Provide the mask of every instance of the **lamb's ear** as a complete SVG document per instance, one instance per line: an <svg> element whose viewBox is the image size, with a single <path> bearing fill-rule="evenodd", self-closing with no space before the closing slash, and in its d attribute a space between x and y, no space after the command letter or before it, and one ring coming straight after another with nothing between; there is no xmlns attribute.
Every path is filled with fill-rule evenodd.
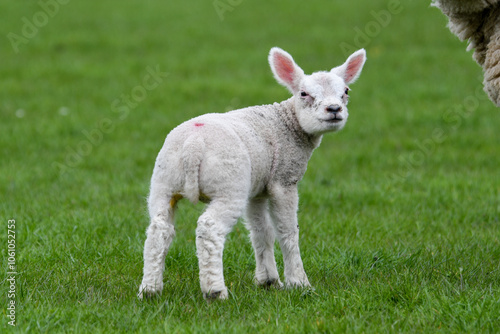
<svg viewBox="0 0 500 334"><path fill-rule="evenodd" d="M303 71L294 61L291 55L285 51L277 47L273 47L270 51L269 56L269 63L274 76L278 82L286 87L294 94L298 92L300 83L304 75Z"/></svg>
<svg viewBox="0 0 500 334"><path fill-rule="evenodd" d="M332 69L331 71L343 78L346 84L350 84L357 80L360 74L364 64L366 60L366 52L364 49L360 49L352 54L346 61L343 65L337 67Z"/></svg>

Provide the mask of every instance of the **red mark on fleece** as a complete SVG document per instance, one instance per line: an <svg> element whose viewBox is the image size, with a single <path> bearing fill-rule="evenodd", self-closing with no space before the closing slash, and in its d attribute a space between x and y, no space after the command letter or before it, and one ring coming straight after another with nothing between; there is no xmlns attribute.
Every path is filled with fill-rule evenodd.
<svg viewBox="0 0 500 334"><path fill-rule="evenodd" d="M204 123L194 123L194 126L197 127L201 127L205 125Z"/></svg>

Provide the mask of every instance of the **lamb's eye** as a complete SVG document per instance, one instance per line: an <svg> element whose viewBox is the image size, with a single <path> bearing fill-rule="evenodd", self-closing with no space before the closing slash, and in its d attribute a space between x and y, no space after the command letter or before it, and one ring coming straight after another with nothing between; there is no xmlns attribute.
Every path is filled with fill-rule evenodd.
<svg viewBox="0 0 500 334"><path fill-rule="evenodd" d="M300 95L302 96L300 97L305 97L309 95L304 91L301 91Z"/></svg>
<svg viewBox="0 0 500 334"><path fill-rule="evenodd" d="M345 94L348 95L349 89L350 88L346 88L345 90Z"/></svg>

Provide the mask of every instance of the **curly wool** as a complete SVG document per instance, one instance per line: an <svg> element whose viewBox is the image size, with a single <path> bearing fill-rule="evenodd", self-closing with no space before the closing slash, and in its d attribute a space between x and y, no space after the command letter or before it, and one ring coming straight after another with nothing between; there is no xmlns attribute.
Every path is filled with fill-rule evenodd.
<svg viewBox="0 0 500 334"><path fill-rule="evenodd" d="M474 49L473 57L484 70L484 89L488 94L490 100L500 107L500 0L433 0L432 5L438 7L449 19L449 29L462 40L469 40L468 50Z"/></svg>

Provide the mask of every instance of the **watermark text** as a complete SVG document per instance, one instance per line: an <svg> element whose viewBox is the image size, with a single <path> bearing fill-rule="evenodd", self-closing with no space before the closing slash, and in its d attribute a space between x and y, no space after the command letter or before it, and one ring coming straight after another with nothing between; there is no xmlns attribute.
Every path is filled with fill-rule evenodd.
<svg viewBox="0 0 500 334"><path fill-rule="evenodd" d="M386 8L378 11L371 11L370 13L373 19L365 24L364 28L356 27L354 29L354 37L352 43L342 42L340 46L342 52L346 57L359 49L367 47L371 42L375 38L381 33L382 29L387 27L391 23L393 16L403 12L403 7L400 0L389 0Z"/></svg>
<svg viewBox="0 0 500 334"><path fill-rule="evenodd" d="M51 19L59 13L61 5L66 5L72 0L41 0L37 2L40 9L30 18L24 16L21 18L22 26L19 33L9 32L6 36L11 44L12 48L16 54L20 52L20 46L24 44L28 44L30 40L36 37L41 29L47 25Z"/></svg>
<svg viewBox="0 0 500 334"><path fill-rule="evenodd" d="M9 320L8 323L11 326L16 326L16 278L17 274L16 261L16 221L13 219L7 221L7 278L6 280L9 288L8 289L7 297L8 303L6 313Z"/></svg>
<svg viewBox="0 0 500 334"><path fill-rule="evenodd" d="M244 1L242 0L214 0L213 2L213 6L220 20L223 21L226 12L231 12Z"/></svg>

